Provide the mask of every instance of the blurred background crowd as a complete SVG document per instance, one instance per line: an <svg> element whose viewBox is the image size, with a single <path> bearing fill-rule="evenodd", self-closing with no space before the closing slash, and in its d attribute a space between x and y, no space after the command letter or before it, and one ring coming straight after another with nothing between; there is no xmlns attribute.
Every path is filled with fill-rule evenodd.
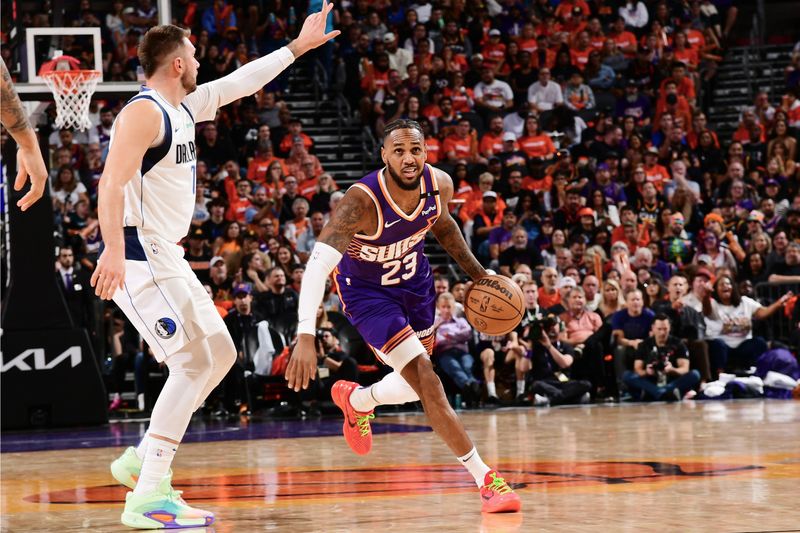
<svg viewBox="0 0 800 533"><path fill-rule="evenodd" d="M796 366L800 313L792 291L800 287L800 167L796 163L800 115L800 43L789 52L779 87L748 93L749 104L736 108L736 128L717 132L710 117L720 66L733 44L738 8L733 0L516 0L356 1L338 2L329 22L343 35L316 53L314 73L323 90L343 100L366 139L380 139L385 124L399 118L417 120L425 131L429 163L451 173L457 193L450 207L479 261L518 282L525 295L526 312L518 329L501 339L476 333L463 318L463 300L469 284L451 261L436 262L437 335L432 357L457 407L633 400L670 400L769 394L784 396L791 386L733 378L753 367L774 369L779 361ZM209 291L239 347L239 361L205 408L215 416L246 415L263 405L285 407L290 416L320 409L334 379L377 380L384 371L348 323L330 283L318 317L319 375L315 389L297 397L284 388L281 376L295 331L298 296L309 251L353 178L327 171L308 128L314 119L294 116L288 72L253 96L222 108L215 121L198 125L197 200L192 226L184 241L187 260ZM111 411L146 411L162 372L133 328L112 305L98 303L88 283L102 239L96 214L96 195L113 121L126 99L95 99L91 107L92 128L85 132L53 129L53 107L39 118L38 131L50 149L51 196L59 247L54 266L76 323L90 330L104 360ZM192 30L200 67L198 84L210 81L286 44L321 2L243 2L175 0L172 22ZM135 81L141 77L136 51L141 35L157 21L152 0L98 4L83 0L63 14L65 25L102 28L104 81ZM80 38L66 38L62 50L91 66L95 58ZM38 9L19 14L28 26L52 26L52 11ZM2 54L12 72L21 52L4 30ZM4 132L3 156L14 153Z"/></svg>

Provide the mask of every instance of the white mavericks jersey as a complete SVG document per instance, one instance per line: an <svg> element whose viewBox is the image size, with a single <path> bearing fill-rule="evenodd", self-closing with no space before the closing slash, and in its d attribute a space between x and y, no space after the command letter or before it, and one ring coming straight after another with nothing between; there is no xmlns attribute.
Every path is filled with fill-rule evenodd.
<svg viewBox="0 0 800 533"><path fill-rule="evenodd" d="M151 88L143 86L139 94L132 98L128 103L145 99L153 102L162 110L163 119L161 142L146 151L139 171L126 185L124 191L124 215L123 226L136 227L146 232L155 234L170 242L176 243L186 236L194 213L197 151L195 140L195 121L212 120L217 109L218 95L207 83L191 94L176 108ZM114 142L115 123L111 133L110 145Z"/></svg>

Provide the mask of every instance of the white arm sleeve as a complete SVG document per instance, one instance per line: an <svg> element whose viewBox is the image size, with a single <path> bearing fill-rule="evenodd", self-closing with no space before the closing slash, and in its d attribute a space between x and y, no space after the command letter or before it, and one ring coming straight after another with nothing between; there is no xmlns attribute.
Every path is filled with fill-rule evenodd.
<svg viewBox="0 0 800 533"><path fill-rule="evenodd" d="M305 273L303 277L298 306L298 315L299 321L297 331L298 335L303 333L312 335L316 335L316 313L325 291L325 283L329 275L341 260L342 254L332 247L322 242L317 242L314 247L307 263Z"/></svg>
<svg viewBox="0 0 800 533"><path fill-rule="evenodd" d="M196 90L187 96L183 102L189 109L193 115L196 122L210 121L214 119L218 108L236 100L253 94L280 74L294 62L295 58L291 51L285 46L278 50L244 65L230 74L214 81L198 86Z"/></svg>

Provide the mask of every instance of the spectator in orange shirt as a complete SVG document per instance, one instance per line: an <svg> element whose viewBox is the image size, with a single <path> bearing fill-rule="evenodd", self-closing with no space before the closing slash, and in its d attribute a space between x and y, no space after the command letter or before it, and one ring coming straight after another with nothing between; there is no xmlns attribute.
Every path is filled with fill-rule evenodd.
<svg viewBox="0 0 800 533"><path fill-rule="evenodd" d="M520 50L528 52L532 55L535 53L538 48L537 39L534 24L531 22L525 22L522 27L520 35L517 38L517 42Z"/></svg>
<svg viewBox="0 0 800 533"><path fill-rule="evenodd" d="M235 194L230 197L229 206L225 218L229 221L235 221L245 225L246 222L245 213L248 208L252 207L251 196L251 192L252 188L250 182L246 179L241 179L236 183Z"/></svg>
<svg viewBox="0 0 800 533"><path fill-rule="evenodd" d="M489 38L487 43L483 47L481 51L484 58L484 62L483 66L490 68L497 74L500 65L504 59L506 54L506 46L501 40L501 33L499 29L493 28L488 33Z"/></svg>
<svg viewBox="0 0 800 533"><path fill-rule="evenodd" d="M699 64L699 52L689 44L687 34L682 31L678 31L673 37L673 48L675 60L685 63L690 71L696 71Z"/></svg>
<svg viewBox="0 0 800 533"><path fill-rule="evenodd" d="M566 37L562 36L562 38L566 38L567 43L575 43L580 32L584 31L586 29L587 25L585 14L580 8L576 7L572 11L572 15L569 20L563 23L562 28L562 32L568 34Z"/></svg>
<svg viewBox="0 0 800 533"><path fill-rule="evenodd" d="M556 52L548 47L547 37L544 35L538 35L536 39L537 47L531 58L531 66L537 69L546 68L550 69L555 66Z"/></svg>
<svg viewBox="0 0 800 533"><path fill-rule="evenodd" d="M452 99L446 96L442 96L439 100L438 104L433 104L423 109L423 116L431 122L432 130L440 137L445 137L451 134L455 128L460 115L453 110Z"/></svg>
<svg viewBox="0 0 800 533"><path fill-rule="evenodd" d="M417 44L416 52L414 55L414 64L418 67L420 74L426 74L431 73L434 55L430 48L430 41L427 39L422 39Z"/></svg>
<svg viewBox="0 0 800 533"><path fill-rule="evenodd" d="M459 217L465 225L465 231L467 222L472 220L482 207L484 193L491 191L495 180L494 176L488 172L483 172L478 179L478 189L461 195L465 202L459 211ZM506 204L502 198L497 198L497 209L501 212L506 208Z"/></svg>
<svg viewBox="0 0 800 533"><path fill-rule="evenodd" d="M442 157L442 147L441 143L432 133L432 127L430 121L424 118L419 121L425 136L426 151L427 155L426 162L432 165L434 165L440 161Z"/></svg>
<svg viewBox="0 0 800 533"><path fill-rule="evenodd" d="M461 72L455 72L452 76L451 84L443 90L443 95L451 99L452 109L455 113L464 113L471 112L474 107L474 93L473 89L469 88L464 85L464 74Z"/></svg>
<svg viewBox="0 0 800 533"><path fill-rule="evenodd" d="M577 10L579 9L581 14L589 14L591 11L587 3L583 0L562 0L557 7L554 14L562 21L565 22L571 19L575 15Z"/></svg>
<svg viewBox="0 0 800 533"><path fill-rule="evenodd" d="M751 138L751 132L754 128L760 130L760 142L766 142L766 130L763 125L758 123L757 117L752 109L745 109L742 113L742 119L737 129L734 133L732 139L739 142L746 143L750 142Z"/></svg>
<svg viewBox="0 0 800 533"><path fill-rule="evenodd" d="M284 171L284 166L282 162L276 160L271 163L264 178L264 182L260 184L266 189L268 196L274 199L279 191L284 187L284 178L286 174Z"/></svg>
<svg viewBox="0 0 800 533"><path fill-rule="evenodd" d="M446 137L443 144L443 149L447 162L454 163L460 160L464 160L470 163L479 163L486 164L487 160L479 155L477 147L478 143L472 130L469 120L463 118L459 120L454 132Z"/></svg>
<svg viewBox="0 0 800 533"><path fill-rule="evenodd" d="M680 26L681 31L685 33L687 38L687 46L697 51L698 55L702 58L703 54L708 53L706 39L702 31L699 30L692 27L692 17L682 17Z"/></svg>
<svg viewBox="0 0 800 533"><path fill-rule="evenodd" d="M687 133L686 137L688 145L692 150L697 149L699 142L699 134L706 131L710 134L713 140L714 147L718 149L721 147L716 133L708 129L708 123L706 115L702 112L698 112L694 117L692 123L693 127L691 132Z"/></svg>
<svg viewBox="0 0 800 533"><path fill-rule="evenodd" d="M280 144L280 152L287 153L291 150L293 144L296 140L296 136L302 139L305 149L310 151L313 147L313 141L309 136L302 132L302 122L298 119L290 119L288 126L288 133L283 138Z"/></svg>
<svg viewBox="0 0 800 533"><path fill-rule="evenodd" d="M553 267L547 267L543 269L541 276L541 285L538 290L538 301L540 308L547 309L555 306L561 303L561 298L560 293L557 289L557 285L559 280L559 272Z"/></svg>
<svg viewBox="0 0 800 533"><path fill-rule="evenodd" d="M603 49L606 37L602 29L601 21L596 17L592 17L588 22L586 30L589 36L590 46L593 50L600 51Z"/></svg>
<svg viewBox="0 0 800 533"><path fill-rule="evenodd" d="M616 239L613 236L617 231L612 232L612 245L617 242L624 242L630 251L631 255L635 254L636 250L641 247L646 247L649 242L649 228L647 223L639 225L638 231L636 222L624 222L621 226L615 229L622 229L622 238Z"/></svg>
<svg viewBox="0 0 800 533"><path fill-rule="evenodd" d="M317 157L308 153L300 139L294 141L289 157L286 162L288 173L297 177L299 182L306 179L319 177L323 172L322 165Z"/></svg>
<svg viewBox="0 0 800 533"><path fill-rule="evenodd" d="M664 182L671 180L671 177L666 168L658 163L658 149L654 147L649 147L645 153L644 158L644 168L647 182L651 182L655 185L659 192L663 191Z"/></svg>
<svg viewBox="0 0 800 533"><path fill-rule="evenodd" d="M660 118L665 114L670 114L673 118L673 122L681 122L682 127L690 131L693 123L690 105L686 98L679 94L677 88L677 84L672 80L668 79L662 87L659 98L656 105L653 132L661 131Z"/></svg>
<svg viewBox="0 0 800 533"><path fill-rule="evenodd" d="M676 60L672 65L671 70L671 77L664 80L661 84L660 91L664 92L666 83L670 80L673 80L676 84L678 94L685 97L691 106L695 106L696 96L694 82L687 74L686 64Z"/></svg>
<svg viewBox="0 0 800 533"><path fill-rule="evenodd" d="M489 248L488 237L490 232L494 229L501 226L503 217L503 211L497 208L498 194L493 191L487 191L483 193L483 199L481 208L473 218L471 246L474 252L480 258L487 259L489 256Z"/></svg>
<svg viewBox="0 0 800 533"><path fill-rule="evenodd" d="M365 58L362 61L361 69L362 73L361 84L361 89L371 97L380 89L386 86L388 82L390 66L389 57L386 51L375 55L374 63Z"/></svg>
<svg viewBox="0 0 800 533"><path fill-rule="evenodd" d="M636 37L632 32L625 30L625 19L620 16L615 21L611 31L608 36L613 39L626 58L632 59L636 56L636 52L638 47Z"/></svg>
<svg viewBox="0 0 800 533"><path fill-rule="evenodd" d="M578 35L576 45L570 49L570 56L572 64L581 71L583 71L588 63L589 55L592 50L590 43L590 38L588 32L582 30Z"/></svg>
<svg viewBox="0 0 800 533"><path fill-rule="evenodd" d="M489 157L497 154L503 151L503 119L500 115L495 115L490 119L489 126L489 130L485 133L481 139L479 147L479 152L485 157Z"/></svg>
<svg viewBox="0 0 800 533"><path fill-rule="evenodd" d="M621 224L613 229L611 238L612 246L612 256L614 251L613 243L624 242L628 248L630 255L633 255L638 247L645 247L650 243L649 229L646 224L638 224L638 217L636 212L630 204L620 208L620 218ZM625 227L627 223L632 227Z"/></svg>
<svg viewBox="0 0 800 533"><path fill-rule="evenodd" d="M539 121L536 116L529 115L525 121L523 129L523 135L517 140L520 148L528 158L552 159L557 151L550 137L540 129Z"/></svg>
<svg viewBox="0 0 800 533"><path fill-rule="evenodd" d="M269 140L260 140L256 147L255 157L249 162L247 173L247 178L251 181L258 184L264 184L267 180L267 174L273 162L277 162L282 172L286 174L286 169L282 159L274 156L272 144Z"/></svg>
<svg viewBox="0 0 800 533"><path fill-rule="evenodd" d="M315 156L308 154L302 160L301 168L294 171L293 174L298 178L298 190L299 194L309 199L317 192L318 182L318 178L322 175L323 170L319 161Z"/></svg>

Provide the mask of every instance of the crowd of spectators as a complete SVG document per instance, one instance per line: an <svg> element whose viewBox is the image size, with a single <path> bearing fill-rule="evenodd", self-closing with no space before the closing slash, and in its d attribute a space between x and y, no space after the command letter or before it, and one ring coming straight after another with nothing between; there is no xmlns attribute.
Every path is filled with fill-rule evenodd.
<svg viewBox="0 0 800 533"><path fill-rule="evenodd" d="M795 159L800 121L800 50L794 53L784 92L757 94L730 140L712 130L705 111L708 93L737 12L731 2L700 0L678 2L581 0L396 2L358 0L337 4L332 22L343 35L319 56L363 123L379 137L385 124L400 117L419 121L427 135L428 162L451 173L457 194L450 207L479 261L518 282L525 295L525 313L518 330L499 338L476 333L462 317L467 281L438 273L435 362L448 388L469 406L515 402L540 405L617 398L680 400L725 371L747 369L767 350L765 317L785 312L797 331L800 311L788 291L759 304L754 286L763 282L800 283L800 171ZM240 359L216 397L214 411L246 413L284 368L296 325L297 301L308 253L343 193L314 154L314 143L283 100L286 80L280 77L255 96L222 109L214 122L198 125L197 204L185 246L187 260L209 291L240 349ZM52 150L51 193L61 248L57 266L65 290L74 290L72 268L92 272L102 238L96 216L96 191L113 121L124 101L106 101L92 108L93 127L87 132L48 131L51 115L39 123ZM188 0L173 5L173 22L193 30L202 84L287 43L307 13L320 5L270 1L265 9L217 0L206 9ZM139 0L134 8L118 0L109 14L99 14L84 0L72 24L103 27L106 80L136 80L138 39L157 19L151 0ZM335 376L353 379L374 370L368 353L347 353L358 345L329 284L319 315L320 399ZM103 335L114 367L132 364L146 371L147 348L109 307L98 325L86 318L86 326ZM143 389L137 372L139 407L144 409ZM123 384L114 377L109 390L120 393ZM71 52L88 63L85 49ZM111 408L122 405L118 393Z"/></svg>

